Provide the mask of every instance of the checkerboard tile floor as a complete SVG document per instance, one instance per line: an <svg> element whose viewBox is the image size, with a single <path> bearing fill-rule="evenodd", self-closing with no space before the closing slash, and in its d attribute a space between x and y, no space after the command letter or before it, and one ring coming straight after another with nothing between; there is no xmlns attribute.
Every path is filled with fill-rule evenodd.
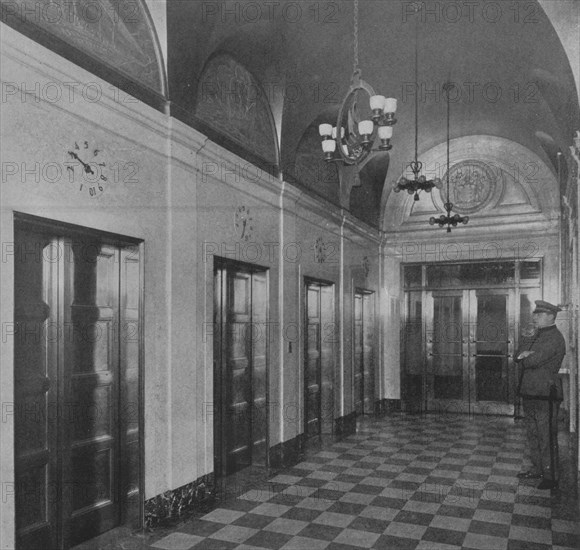
<svg viewBox="0 0 580 550"><path fill-rule="evenodd" d="M536 490L537 482L517 480L516 473L527 466L524 457L524 432L520 422L504 418L401 414L359 422L357 434L308 454L304 461L264 481L238 487L237 495L219 503L214 510L181 526L157 539L126 548L151 548L168 550L237 549L315 549L338 550L373 548L382 549L484 549L501 550L580 549L580 513L578 503L569 484L553 492Z"/></svg>

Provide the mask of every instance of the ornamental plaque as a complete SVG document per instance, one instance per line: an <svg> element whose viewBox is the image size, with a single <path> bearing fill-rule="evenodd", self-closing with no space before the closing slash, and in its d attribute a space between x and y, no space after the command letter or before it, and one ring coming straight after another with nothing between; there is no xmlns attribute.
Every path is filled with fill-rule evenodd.
<svg viewBox="0 0 580 550"><path fill-rule="evenodd" d="M452 166L449 173L449 189L451 202L453 203L453 211L462 214L467 214L475 212L482 209L490 200L493 196L496 188L496 182L497 178L492 168L484 162L476 160L467 160L458 163ZM442 198L447 201L447 192L446 188L447 174L443 178Z"/></svg>

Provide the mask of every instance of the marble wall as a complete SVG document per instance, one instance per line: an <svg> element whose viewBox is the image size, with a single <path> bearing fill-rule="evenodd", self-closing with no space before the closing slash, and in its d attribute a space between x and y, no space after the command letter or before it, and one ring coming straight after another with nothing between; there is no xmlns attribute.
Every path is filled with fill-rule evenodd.
<svg viewBox="0 0 580 550"><path fill-rule="evenodd" d="M213 424L205 412L213 399L213 258L224 257L256 264L268 269L271 330L269 376L269 446L300 439L303 428L303 352L304 276L334 282L336 310L335 327L341 337L335 349L336 391L334 418L345 417L353 412L352 289L361 287L376 292L377 319L383 321L379 232L357 221L347 212L303 192L240 159L186 125L118 91L102 80L5 26L1 36L2 122L2 182L0 189L3 251L10 249L15 211L139 239L144 241L144 336L143 341L144 497L149 503L150 518L169 502L176 509L188 504L213 472ZM1 424L1 481L5 488L14 482L13 419L8 415ZM1 265L1 322L13 323L13 261L7 252ZM1 344L0 398L4 404L13 402L13 344L7 336ZM7 494L0 511L2 549L14 544L14 499ZM377 366L376 400L386 397L385 381Z"/></svg>

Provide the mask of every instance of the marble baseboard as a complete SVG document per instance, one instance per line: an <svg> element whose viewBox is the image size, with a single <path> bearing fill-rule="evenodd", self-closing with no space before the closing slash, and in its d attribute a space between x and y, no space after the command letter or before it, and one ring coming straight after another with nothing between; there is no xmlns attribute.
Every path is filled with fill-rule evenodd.
<svg viewBox="0 0 580 550"><path fill-rule="evenodd" d="M375 402L375 415L379 416L395 412L401 412L401 399L381 399L376 401Z"/></svg>
<svg viewBox="0 0 580 550"><path fill-rule="evenodd" d="M269 449L269 466L271 470L278 470L283 468L290 467L302 460L304 456L305 442L304 434L300 434L295 437L287 441L275 445Z"/></svg>
<svg viewBox="0 0 580 550"><path fill-rule="evenodd" d="M356 433L356 422L357 416L356 412L352 412L344 416L335 419L335 434L337 438L345 437L352 434Z"/></svg>
<svg viewBox="0 0 580 550"><path fill-rule="evenodd" d="M159 527L170 525L181 518L190 514L195 511L203 510L212 504L215 499L214 490L214 474L210 473L190 483L176 489L167 491L163 493L145 501L145 528L150 530Z"/></svg>

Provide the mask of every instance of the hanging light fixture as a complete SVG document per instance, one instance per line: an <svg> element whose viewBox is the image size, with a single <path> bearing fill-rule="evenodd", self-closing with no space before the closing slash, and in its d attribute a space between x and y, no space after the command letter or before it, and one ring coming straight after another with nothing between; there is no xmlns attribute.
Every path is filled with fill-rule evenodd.
<svg viewBox="0 0 580 550"><path fill-rule="evenodd" d="M394 186L394 192L407 191L408 194L414 194L414 200L419 201L419 191L431 192L434 186L440 188L442 183L439 177L428 181L425 176L420 174L422 170L422 164L418 159L418 98L419 94L418 77L418 20L419 22L418 12L421 8L420 4L416 3L414 7L416 13L415 36L415 159L408 164L414 176L413 180L402 176Z"/></svg>
<svg viewBox="0 0 580 550"><path fill-rule="evenodd" d="M329 124L320 124L319 128L325 160L329 162L339 161L347 165L360 164L372 151L389 151L392 147L390 142L393 134L393 126L397 121L395 117L397 106L397 100L393 98L386 98L381 95L377 95L371 86L361 78L361 71L359 67L358 36L358 0L354 0L354 69L350 87L339 111L336 126ZM357 98L362 91L367 93L369 100L367 112L361 112L362 107ZM378 134L380 142L377 150L372 148Z"/></svg>
<svg viewBox="0 0 580 550"><path fill-rule="evenodd" d="M446 202L444 203L444 207L447 213L446 215L441 215L439 218L431 217L429 221L430 225L438 224L440 228L447 226L447 232L451 233L451 226L455 227L460 223L467 224L469 220L469 216L461 216L458 214L451 215L453 204L450 199L450 131L450 92L453 86L451 83L446 83L443 88L446 94L447 104L447 168L446 179L447 191Z"/></svg>

